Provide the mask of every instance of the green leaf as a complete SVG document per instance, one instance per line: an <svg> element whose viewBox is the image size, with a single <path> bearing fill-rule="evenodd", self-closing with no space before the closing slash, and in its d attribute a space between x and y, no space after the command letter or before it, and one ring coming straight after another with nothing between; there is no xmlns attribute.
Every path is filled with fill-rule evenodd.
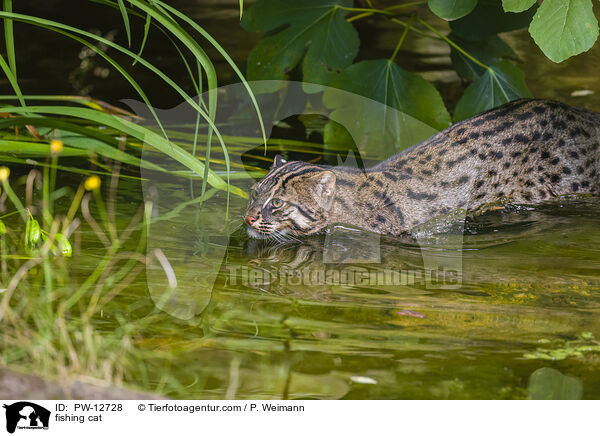
<svg viewBox="0 0 600 436"><path fill-rule="evenodd" d="M416 74L403 70L389 60L361 61L345 69L324 92L323 102L326 107L333 109L329 116L330 120L340 124L352 137L343 136L340 143L331 140L333 135L342 135L332 124L326 138L325 147L338 149L344 145L350 150L357 148L373 157L383 158L424 140L450 125L450 117L438 92L431 84Z"/></svg>
<svg viewBox="0 0 600 436"><path fill-rule="evenodd" d="M524 72L510 62L502 59L497 65L493 66L470 85L467 88L463 96L457 104L454 116L456 122L491 109L513 100L521 98L531 98L532 96L526 84Z"/></svg>
<svg viewBox="0 0 600 436"><path fill-rule="evenodd" d="M477 0L429 0L428 3L429 8L438 16L446 20L454 20L462 17L470 13L474 9L477 4Z"/></svg>
<svg viewBox="0 0 600 436"><path fill-rule="evenodd" d="M501 0L479 0L475 9L468 15L458 20L450 22L450 26L453 32L464 39L473 40L479 40L484 39L496 34L526 27L530 22L535 12L536 6L522 13L508 13L503 10Z"/></svg>
<svg viewBox="0 0 600 436"><path fill-rule="evenodd" d="M536 0L502 0L503 8L505 12L522 12L532 7L536 2Z"/></svg>
<svg viewBox="0 0 600 436"><path fill-rule="evenodd" d="M448 37L456 43L469 54L484 64L490 66L497 64L502 59L507 59L518 60L518 57L509 45L497 35L492 36L480 41L473 41L465 40L451 33ZM476 64L458 51L451 47L451 60L454 68L459 75L464 78L470 80L475 80L488 70Z"/></svg>
<svg viewBox="0 0 600 436"><path fill-rule="evenodd" d="M439 130L447 128L451 123L450 116L444 105L442 98L433 85L418 75L402 69L389 60L372 60L359 62L345 69L330 85L337 88L370 98L385 104L413 117Z"/></svg>
<svg viewBox="0 0 600 436"><path fill-rule="evenodd" d="M329 120L323 130L323 145L329 150L351 150L355 145L352 137L346 128L342 125L334 121Z"/></svg>
<svg viewBox="0 0 600 436"><path fill-rule="evenodd" d="M343 69L351 64L358 52L359 42L358 34L352 25L344 18L348 12L338 6L349 7L353 5L353 0L306 0L295 2L284 0L259 0L243 15L242 26L247 30L264 32L275 31L277 32L265 37L253 48L248 57L247 66L248 80L263 80L267 79L278 80L285 79L287 74L303 60L302 67L304 81L326 85ZM286 26L282 31L276 31L282 26Z"/></svg>
<svg viewBox="0 0 600 436"><path fill-rule="evenodd" d="M0 235L2 235L6 234L6 227L3 221L1 219L0 222Z"/></svg>
<svg viewBox="0 0 600 436"><path fill-rule="evenodd" d="M554 62L558 63L570 57L589 50L595 42L598 36L598 23L594 15L591 0L545 0L534 17L529 28L529 32L536 43L548 58Z"/></svg>

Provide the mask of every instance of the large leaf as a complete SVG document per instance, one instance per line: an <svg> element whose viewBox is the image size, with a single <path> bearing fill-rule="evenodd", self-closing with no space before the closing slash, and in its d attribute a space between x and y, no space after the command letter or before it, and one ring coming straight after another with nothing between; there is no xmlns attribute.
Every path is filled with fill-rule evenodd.
<svg viewBox="0 0 600 436"><path fill-rule="evenodd" d="M518 60L518 57L509 45L497 35L492 36L480 41L471 41L463 39L451 33L448 37L455 42L463 49L472 56L484 64L490 66L497 64L502 59L509 59ZM450 57L454 68L459 75L464 78L470 80L475 80L488 70L478 65L454 48L452 48Z"/></svg>
<svg viewBox="0 0 600 436"><path fill-rule="evenodd" d="M373 60L359 62L347 68L329 85L338 88L376 100L411 116L439 130L443 130L451 124L451 120L440 95L433 85L418 75L402 69L389 60Z"/></svg>
<svg viewBox="0 0 600 436"><path fill-rule="evenodd" d="M265 37L250 52L247 62L247 75L249 80L285 79L288 72L298 65L303 57L302 68L304 81L324 85L329 83L337 73L351 64L358 52L359 40L356 30L344 17L348 12L338 6L350 7L354 4L352 0L304 0L300 1L288 0L259 0L243 15L242 26L247 30L264 32L277 31L273 34Z"/></svg>
<svg viewBox="0 0 600 436"><path fill-rule="evenodd" d="M462 120L501 105L510 101L526 97L531 98L532 96L526 84L524 72L510 62L505 60L500 60L497 65L493 66L470 85L467 88L463 96L457 104L454 116L456 121Z"/></svg>
<svg viewBox="0 0 600 436"><path fill-rule="evenodd" d="M598 36L598 23L594 15L592 7L592 0L544 0L541 6L532 21L529 29L531 36L547 57L557 63L577 54L587 51L592 47Z"/></svg>
<svg viewBox="0 0 600 436"><path fill-rule="evenodd" d="M507 12L522 12L532 7L536 2L536 0L502 0L503 9Z"/></svg>
<svg viewBox="0 0 600 436"><path fill-rule="evenodd" d="M501 0L479 0L477 5L473 12L462 18L451 22L450 25L454 33L465 39L474 40L479 40L484 39L496 34L526 27L531 21L537 7L533 7L526 11L521 13L508 13L503 10Z"/></svg>
<svg viewBox="0 0 600 436"><path fill-rule="evenodd" d="M330 119L342 125L351 136L351 141L346 136L342 142L347 146L357 147L366 155L380 159L396 153L427 138L450 125L450 117L437 90L428 82L419 76L401 69L391 61L385 60L361 61L349 67L340 74L325 91L323 101L325 106L333 110L329 115ZM332 142L332 135L327 135L326 146L336 146ZM331 133L337 134L334 130L330 125Z"/></svg>
<svg viewBox="0 0 600 436"><path fill-rule="evenodd" d="M462 17L470 13L475 7L477 3L477 0L428 0L428 5L432 12L433 12L438 16L446 20L454 20Z"/></svg>

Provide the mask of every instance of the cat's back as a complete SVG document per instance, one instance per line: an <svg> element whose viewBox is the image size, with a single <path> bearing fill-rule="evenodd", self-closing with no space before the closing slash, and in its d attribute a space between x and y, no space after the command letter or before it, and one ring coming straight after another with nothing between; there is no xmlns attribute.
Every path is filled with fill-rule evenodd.
<svg viewBox="0 0 600 436"><path fill-rule="evenodd" d="M589 110L573 107L557 101L538 99L521 99L506 104L457 123L420 143L377 165L382 166L406 158L412 161L434 149L440 157L451 151L455 154L472 150L472 146L490 147L496 145L509 149L523 150L533 143L555 144L562 149L564 145L571 146L598 143L600 136L600 114Z"/></svg>
<svg viewBox="0 0 600 436"><path fill-rule="evenodd" d="M387 184L387 190L396 202L401 201L424 216L459 207L472 208L504 198L520 203L533 203L572 193L587 193L598 194L600 186L599 172L600 162L600 114L549 100L518 100L456 124L409 149L377 165L375 169L384 172L394 172L403 185Z"/></svg>

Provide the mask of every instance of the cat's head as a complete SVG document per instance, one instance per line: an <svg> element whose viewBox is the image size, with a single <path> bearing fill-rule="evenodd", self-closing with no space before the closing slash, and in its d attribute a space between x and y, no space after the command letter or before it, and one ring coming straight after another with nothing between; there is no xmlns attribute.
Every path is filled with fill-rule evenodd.
<svg viewBox="0 0 600 436"><path fill-rule="evenodd" d="M334 199L336 177L334 173L326 168L317 165L301 162L287 162L281 156L277 155L269 172L262 180L252 187L250 199L245 214L245 221L249 236L255 238L279 240L291 239L290 236L304 236L318 233L324 230L328 224L328 216Z"/></svg>

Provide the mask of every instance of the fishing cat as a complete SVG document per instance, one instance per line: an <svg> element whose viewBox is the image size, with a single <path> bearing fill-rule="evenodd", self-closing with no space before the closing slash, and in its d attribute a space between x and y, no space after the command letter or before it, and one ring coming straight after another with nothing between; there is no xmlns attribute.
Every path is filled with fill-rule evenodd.
<svg viewBox="0 0 600 436"><path fill-rule="evenodd" d="M381 234L398 235L437 216L446 214L456 209L473 210L491 202L506 200L518 204L532 204L574 193L598 194L600 186L600 114L548 100L517 100L456 124L424 141L368 169L329 166L300 162L287 162L278 155L269 173L253 187L245 216L248 234L255 238L283 239L323 232L332 224L345 224Z"/></svg>

